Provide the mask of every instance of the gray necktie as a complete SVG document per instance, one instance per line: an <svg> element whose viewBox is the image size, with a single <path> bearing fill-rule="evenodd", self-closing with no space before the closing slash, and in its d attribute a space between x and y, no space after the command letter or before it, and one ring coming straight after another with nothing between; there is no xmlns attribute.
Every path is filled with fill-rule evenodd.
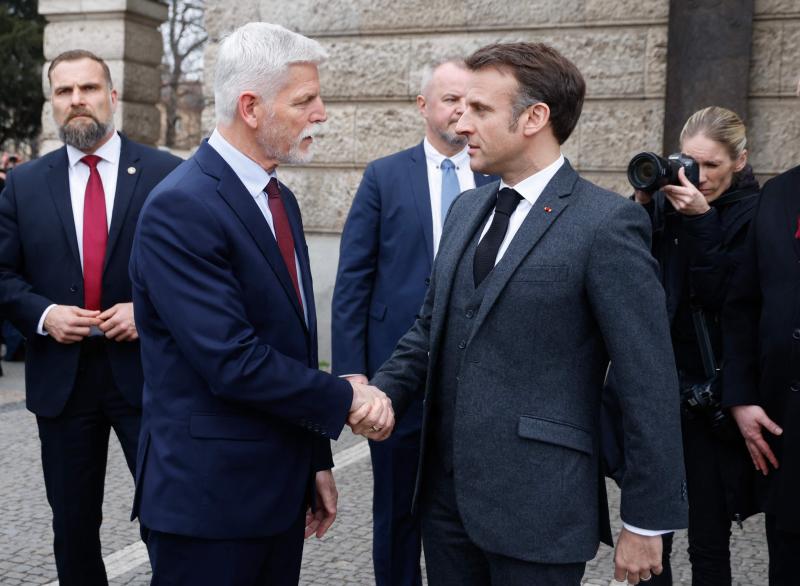
<svg viewBox="0 0 800 586"><path fill-rule="evenodd" d="M459 194L461 192L454 164L450 159L444 159L440 166L442 173L441 196L441 221L443 226L449 209L453 202Z"/></svg>

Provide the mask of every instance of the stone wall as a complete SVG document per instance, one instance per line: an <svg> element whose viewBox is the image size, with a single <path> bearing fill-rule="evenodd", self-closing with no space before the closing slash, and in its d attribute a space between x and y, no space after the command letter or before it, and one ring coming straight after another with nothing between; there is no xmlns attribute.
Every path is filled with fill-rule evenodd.
<svg viewBox="0 0 800 586"><path fill-rule="evenodd" d="M800 164L800 100L795 95L800 77L800 2L796 0L756 0L753 38L748 119L751 161L757 173L765 178Z"/></svg>
<svg viewBox="0 0 800 586"><path fill-rule="evenodd" d="M365 165L371 160L410 146L422 139L422 125L414 104L423 67L432 60L451 55L465 55L488 42L520 40L543 41L553 45L576 63L587 79L588 91L584 111L573 137L564 145L564 153L587 178L624 194L630 190L624 172L631 155L642 150L661 151L666 88L667 38L669 0L493 0L411 0L401 3L391 0L293 0L243 0L233 12L223 0L207 0L206 22L210 37L205 56L206 97L213 99L213 63L220 36L250 19L276 22L319 40L331 54L321 71L323 94L328 106L329 126L318 142L313 165L283 169L280 174L300 198L315 264L315 288L320 317L321 357L329 356L328 320L334 272L338 256L338 237ZM747 116L750 127L752 161L759 175L768 176L800 163L800 102L793 94L800 72L800 3L796 0L756 0L751 73L751 92ZM203 117L207 133L213 123L213 102Z"/></svg>

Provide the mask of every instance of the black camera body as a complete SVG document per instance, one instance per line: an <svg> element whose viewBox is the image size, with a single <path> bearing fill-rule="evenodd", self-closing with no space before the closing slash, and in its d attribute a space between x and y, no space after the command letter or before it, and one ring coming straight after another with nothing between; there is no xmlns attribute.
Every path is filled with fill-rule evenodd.
<svg viewBox="0 0 800 586"><path fill-rule="evenodd" d="M627 176L630 183L635 189L649 193L653 193L666 185L681 185L678 175L679 168L683 168L687 178L693 185L698 186L699 182L699 166L693 158L682 153L676 153L669 155L666 159L651 152L643 152L634 156L628 165Z"/></svg>
<svg viewBox="0 0 800 586"><path fill-rule="evenodd" d="M722 408L720 400L721 394L721 380L719 376L704 380L687 380L685 376L680 375L680 401L682 409L691 418L701 417L707 421L713 433L722 440L735 440L738 436L735 426L726 411Z"/></svg>

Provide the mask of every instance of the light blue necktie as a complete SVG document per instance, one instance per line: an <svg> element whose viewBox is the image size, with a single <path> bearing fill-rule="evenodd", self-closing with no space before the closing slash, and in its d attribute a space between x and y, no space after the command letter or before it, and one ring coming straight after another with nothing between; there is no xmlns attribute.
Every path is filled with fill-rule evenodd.
<svg viewBox="0 0 800 586"><path fill-rule="evenodd" d="M440 165L442 172L441 197L441 221L443 226L449 209L453 202L460 193L460 188L454 164L451 160L446 158Z"/></svg>

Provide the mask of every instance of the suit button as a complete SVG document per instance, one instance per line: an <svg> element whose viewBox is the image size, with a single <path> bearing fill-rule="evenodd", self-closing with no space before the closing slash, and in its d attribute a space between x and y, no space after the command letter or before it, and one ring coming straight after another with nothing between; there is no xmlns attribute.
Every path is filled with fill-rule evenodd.
<svg viewBox="0 0 800 586"><path fill-rule="evenodd" d="M790 383L790 390L793 392L800 392L800 381L796 380L795 380Z"/></svg>
<svg viewBox="0 0 800 586"><path fill-rule="evenodd" d="M425 285L428 286L430 285L430 278L425 278Z"/></svg>
<svg viewBox="0 0 800 586"><path fill-rule="evenodd" d="M467 344L465 340L461 340L458 345L458 348L462 350L463 350L466 348Z"/></svg>
<svg viewBox="0 0 800 586"><path fill-rule="evenodd" d="M474 314L474 312L472 309L468 309L465 313L465 317L468 319L469 319L473 318Z"/></svg>
<svg viewBox="0 0 800 586"><path fill-rule="evenodd" d="M800 340L800 328L795 328L792 335L793 339L798 340Z"/></svg>
<svg viewBox="0 0 800 586"><path fill-rule="evenodd" d="M72 293L76 293L78 289L77 286L73 284L73 285L70 286L69 291Z"/></svg>

